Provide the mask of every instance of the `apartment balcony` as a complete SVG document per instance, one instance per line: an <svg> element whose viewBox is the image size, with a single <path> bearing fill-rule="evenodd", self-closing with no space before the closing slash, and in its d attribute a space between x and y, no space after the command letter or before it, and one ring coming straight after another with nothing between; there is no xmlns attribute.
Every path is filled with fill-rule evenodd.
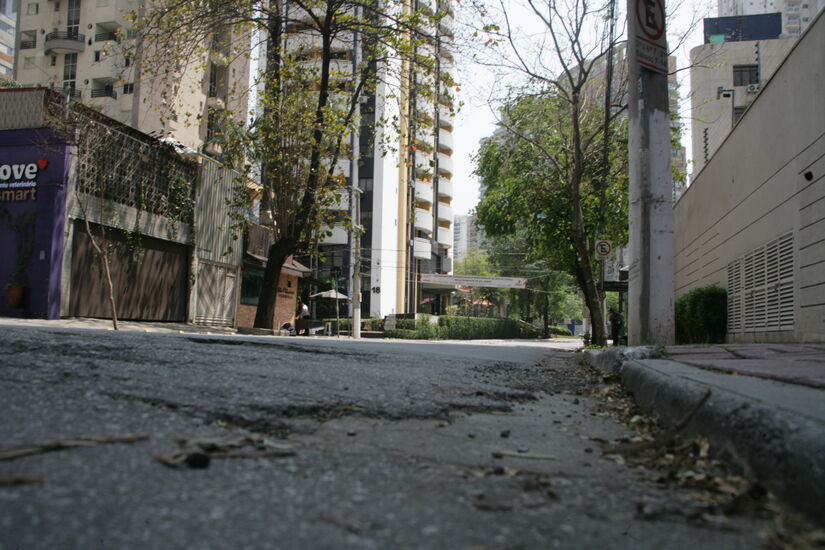
<svg viewBox="0 0 825 550"><path fill-rule="evenodd" d="M432 213L426 209L416 208L415 213L414 225L415 229L430 234L433 232L433 222Z"/></svg>
<svg viewBox="0 0 825 550"><path fill-rule="evenodd" d="M414 190L414 196L416 200L430 204L434 203L433 202L433 188L431 183L420 180L416 180Z"/></svg>
<svg viewBox="0 0 825 550"><path fill-rule="evenodd" d="M439 227L437 233L437 242L441 245L445 247L449 248L453 246L453 239L454 237L452 228Z"/></svg>
<svg viewBox="0 0 825 550"><path fill-rule="evenodd" d="M429 11L429 13L434 13L438 8L436 0L417 0L416 4L416 8Z"/></svg>
<svg viewBox="0 0 825 550"><path fill-rule="evenodd" d="M445 153L452 154L453 150L453 135L451 131L443 129L439 129L439 151Z"/></svg>
<svg viewBox="0 0 825 550"><path fill-rule="evenodd" d="M114 90L112 86L108 86L101 88L93 88L90 94L92 98L102 98L106 97L110 98L115 99L117 98L117 94Z"/></svg>
<svg viewBox="0 0 825 550"><path fill-rule="evenodd" d="M413 242L413 254L416 259L426 260L430 260L432 255L432 248L430 240L422 238L415 238Z"/></svg>
<svg viewBox="0 0 825 550"><path fill-rule="evenodd" d="M85 35L76 32L56 31L45 34L44 46L46 54L51 53L66 54L83 52L85 49Z"/></svg>
<svg viewBox="0 0 825 550"><path fill-rule="evenodd" d="M453 210L451 206L445 203L439 202L437 205L437 216L439 222L446 222L453 223Z"/></svg>
<svg viewBox="0 0 825 550"><path fill-rule="evenodd" d="M452 15L445 15L439 22L439 26L441 33L449 37L453 37L454 33L453 34L454 22Z"/></svg>
<svg viewBox="0 0 825 550"><path fill-rule="evenodd" d="M438 153L438 171L439 175L448 177L452 177L453 173L453 161L451 157L443 153Z"/></svg>
<svg viewBox="0 0 825 550"><path fill-rule="evenodd" d="M439 105L439 123L442 128L446 128L453 129L454 117L453 113L449 107L444 105Z"/></svg>
<svg viewBox="0 0 825 550"><path fill-rule="evenodd" d="M433 153L421 150L417 150L414 156L414 160L417 172L432 172L433 168L433 164L434 160Z"/></svg>
<svg viewBox="0 0 825 550"><path fill-rule="evenodd" d="M81 92L82 91L70 88L56 87L54 91L65 97L68 96L72 99L76 100L80 100L82 96Z"/></svg>
<svg viewBox="0 0 825 550"><path fill-rule="evenodd" d="M344 226L340 225L335 225L332 229L332 234L323 238L319 243L321 245L344 245L348 244L349 231Z"/></svg>
<svg viewBox="0 0 825 550"><path fill-rule="evenodd" d="M438 194L439 198L446 198L451 199L454 197L453 188L453 183L449 180L444 178L440 178L438 182Z"/></svg>
<svg viewBox="0 0 825 550"><path fill-rule="evenodd" d="M98 42L112 41L119 42L120 38L116 31L106 31L102 32L99 32L95 34L94 42Z"/></svg>
<svg viewBox="0 0 825 550"><path fill-rule="evenodd" d="M350 210L349 189L336 192L335 201L330 205L325 208L331 210L340 211L344 211L349 212Z"/></svg>

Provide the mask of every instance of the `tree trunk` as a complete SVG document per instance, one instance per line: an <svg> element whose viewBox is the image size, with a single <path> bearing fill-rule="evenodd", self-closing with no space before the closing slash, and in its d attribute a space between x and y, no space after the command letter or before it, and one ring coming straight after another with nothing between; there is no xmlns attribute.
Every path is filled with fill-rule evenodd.
<svg viewBox="0 0 825 550"><path fill-rule="evenodd" d="M551 337L549 329L549 296L545 293L544 295L542 311L543 321L543 328L544 338L549 338Z"/></svg>
<svg viewBox="0 0 825 550"><path fill-rule="evenodd" d="M119 330L116 303L108 256L96 239L91 229L90 223L85 212L85 205L81 205L81 210L83 211L85 228L96 255L101 263L104 273L106 279L111 318L114 330ZM105 242L105 234L103 238Z"/></svg>
<svg viewBox="0 0 825 550"><path fill-rule="evenodd" d="M255 328L273 329L275 308L277 297L277 285L282 268L287 258L294 250L295 244L291 239L281 238L269 247L266 267L254 323Z"/></svg>

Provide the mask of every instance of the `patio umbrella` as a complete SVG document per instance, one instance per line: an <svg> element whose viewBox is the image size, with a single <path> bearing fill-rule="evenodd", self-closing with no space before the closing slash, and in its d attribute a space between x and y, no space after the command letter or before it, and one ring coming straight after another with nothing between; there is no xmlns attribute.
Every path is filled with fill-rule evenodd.
<svg viewBox="0 0 825 550"><path fill-rule="evenodd" d="M341 300L349 300L348 296L341 293L334 289L331 289L326 291L320 292L310 296L310 299L331 299L335 300L336 322L336 335L340 337L340 322L338 302Z"/></svg>
<svg viewBox="0 0 825 550"><path fill-rule="evenodd" d="M311 299L324 299L345 300L349 299L347 295L343 294L336 290L333 289L317 293L310 296Z"/></svg>

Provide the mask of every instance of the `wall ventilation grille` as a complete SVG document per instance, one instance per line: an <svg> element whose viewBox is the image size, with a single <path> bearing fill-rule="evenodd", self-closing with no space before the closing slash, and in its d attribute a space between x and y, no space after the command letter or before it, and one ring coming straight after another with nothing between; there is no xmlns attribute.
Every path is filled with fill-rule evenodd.
<svg viewBox="0 0 825 550"><path fill-rule="evenodd" d="M759 332L794 329L794 249L793 234L789 233L751 251L742 257L730 262L727 267L728 319L728 333Z"/></svg>

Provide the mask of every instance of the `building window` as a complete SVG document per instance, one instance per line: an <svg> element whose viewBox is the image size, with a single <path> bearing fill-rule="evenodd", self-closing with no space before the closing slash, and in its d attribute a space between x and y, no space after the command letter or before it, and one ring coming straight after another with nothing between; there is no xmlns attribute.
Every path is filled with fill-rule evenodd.
<svg viewBox="0 0 825 550"><path fill-rule="evenodd" d="M23 68L26 69L32 69L36 68L35 59L34 57L24 57Z"/></svg>
<svg viewBox="0 0 825 550"><path fill-rule="evenodd" d="M132 94L134 91L134 84L132 83L127 83L123 85L123 94Z"/></svg>
<svg viewBox="0 0 825 550"><path fill-rule="evenodd" d="M64 79L63 87L70 90L74 90L77 70L77 53L72 53L64 55L64 74L63 81Z"/></svg>
<svg viewBox="0 0 825 550"><path fill-rule="evenodd" d="M67 25L67 33L71 36L77 36L79 32L80 12L80 0L69 0L68 6Z"/></svg>
<svg viewBox="0 0 825 550"><path fill-rule="evenodd" d="M746 86L752 84L759 84L759 65L733 65L733 86Z"/></svg>
<svg viewBox="0 0 825 550"><path fill-rule="evenodd" d="M124 56L124 67L129 67L131 64L131 60L130 56Z"/></svg>
<svg viewBox="0 0 825 550"><path fill-rule="evenodd" d="M60 11L60 2L55 2L54 7L54 11L56 12Z"/></svg>
<svg viewBox="0 0 825 550"><path fill-rule="evenodd" d="M247 305L257 306L258 304L264 278L264 270L256 268L246 268L243 273L241 289L240 304Z"/></svg>
<svg viewBox="0 0 825 550"><path fill-rule="evenodd" d="M99 51L94 51L94 61L96 62L100 62L101 58L101 51L97 50Z"/></svg>
<svg viewBox="0 0 825 550"><path fill-rule="evenodd" d="M37 15L39 12L39 4L37 3L28 3L27 5L27 9L26 14L29 15Z"/></svg>
<svg viewBox="0 0 825 550"><path fill-rule="evenodd" d="M734 117L735 123L739 121L747 108L747 106L736 106L738 107L734 107Z"/></svg>
<svg viewBox="0 0 825 550"><path fill-rule="evenodd" d="M52 66L56 66L57 64L57 57L56 55L52 55L51 57L50 64Z"/></svg>
<svg viewBox="0 0 825 550"><path fill-rule="evenodd" d="M210 69L208 91L208 97L217 97L218 79L218 68L215 63L210 64Z"/></svg>

